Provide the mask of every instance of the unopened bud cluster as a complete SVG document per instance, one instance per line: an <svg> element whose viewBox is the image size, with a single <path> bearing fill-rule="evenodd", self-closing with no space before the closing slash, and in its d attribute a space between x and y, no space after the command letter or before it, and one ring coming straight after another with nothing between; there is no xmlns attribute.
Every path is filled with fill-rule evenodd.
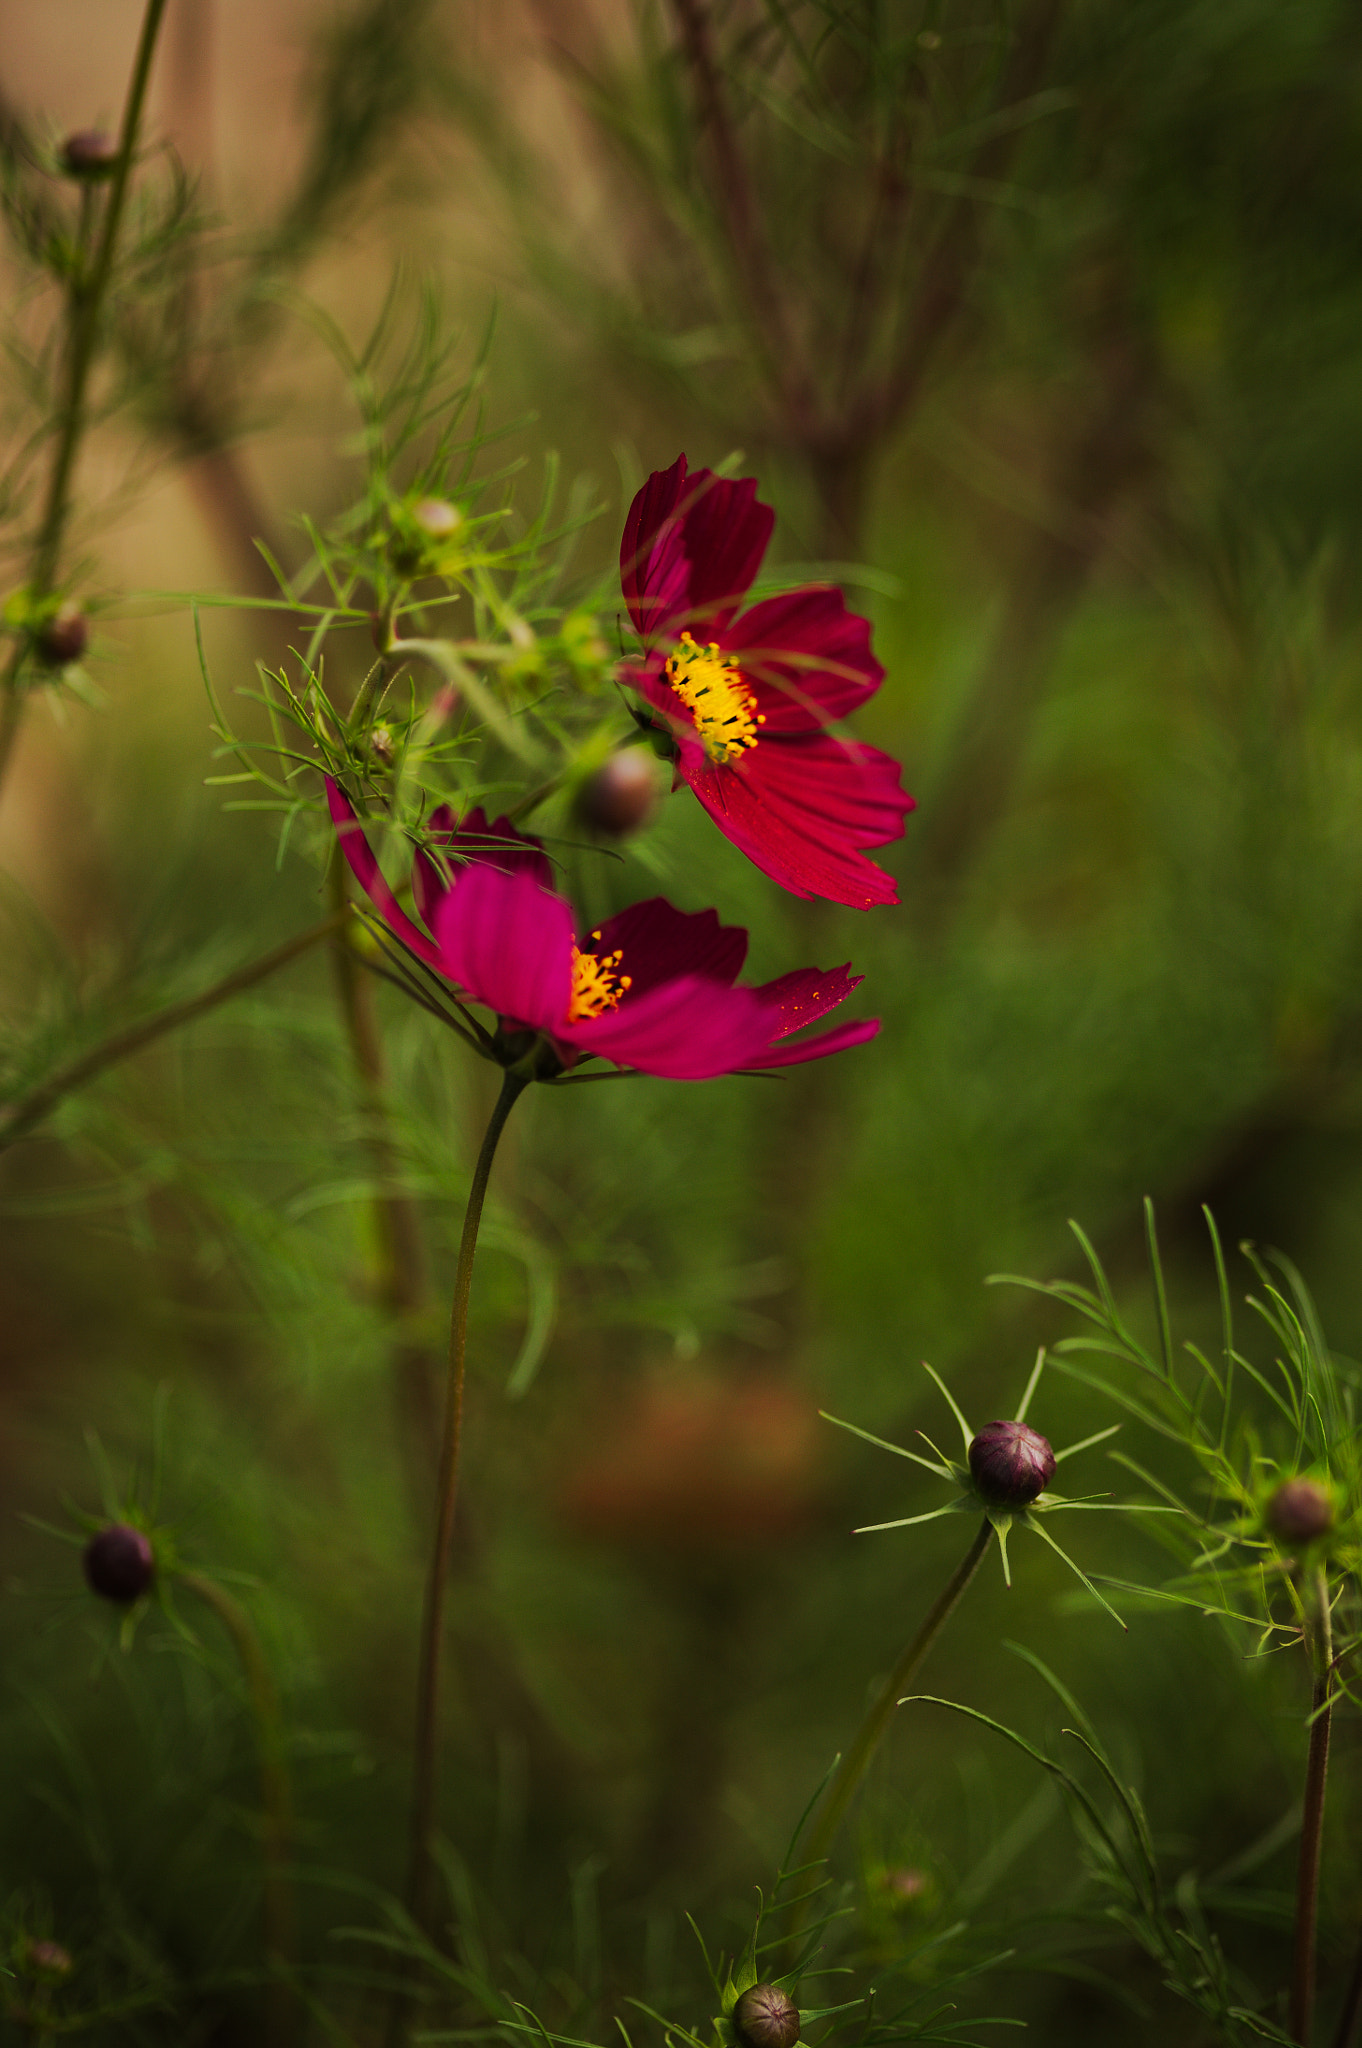
<svg viewBox="0 0 1362 2048"><path fill-rule="evenodd" d="M996 1420L985 1425L973 1438L968 1449L968 1465L978 1494L987 1506L998 1508L1022 1508L1037 1499L1053 1477L1056 1467L1056 1457L1047 1439L1024 1422Z"/></svg>

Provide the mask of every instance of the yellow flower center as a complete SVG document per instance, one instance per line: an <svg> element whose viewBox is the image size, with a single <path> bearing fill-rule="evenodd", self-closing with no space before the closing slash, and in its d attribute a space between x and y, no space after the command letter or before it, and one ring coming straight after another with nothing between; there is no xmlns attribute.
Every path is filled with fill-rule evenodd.
<svg viewBox="0 0 1362 2048"><path fill-rule="evenodd" d="M766 721L756 710L756 696L743 678L735 660L723 657L716 642L701 648L688 631L682 631L679 644L667 660L665 671L669 683L689 711L710 764L724 765L758 742L757 728Z"/></svg>
<svg viewBox="0 0 1362 2048"><path fill-rule="evenodd" d="M620 948L605 956L581 950L574 945L572 955L572 986L567 1021L573 1023L594 1019L617 1007L623 995L632 985L632 977L618 972L623 956ZM600 940L600 931L591 934L593 940Z"/></svg>

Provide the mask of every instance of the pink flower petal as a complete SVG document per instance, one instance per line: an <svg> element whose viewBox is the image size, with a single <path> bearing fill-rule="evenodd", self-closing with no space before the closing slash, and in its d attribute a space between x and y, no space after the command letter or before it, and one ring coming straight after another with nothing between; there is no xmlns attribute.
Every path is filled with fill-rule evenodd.
<svg viewBox="0 0 1362 2048"><path fill-rule="evenodd" d="M750 1065L763 1069L788 1066L831 1055L869 1041L877 1035L881 1027L878 1018L844 1024L808 1040L793 1044L778 1044Z"/></svg>
<svg viewBox="0 0 1362 2048"><path fill-rule="evenodd" d="M413 868L413 894L422 918L433 930L437 907L457 876L459 863L482 860L507 872L522 865L532 871L545 889L552 888L552 872L539 840L520 834L508 818L504 816L489 824L480 806L456 821L448 805L440 805L428 820L431 842L438 852L451 856L446 867L426 848L418 849Z"/></svg>
<svg viewBox="0 0 1362 2048"><path fill-rule="evenodd" d="M567 903L544 889L528 864L518 864L511 874L478 861L466 867L438 906L436 928L442 971L471 997L506 1018L532 1028L556 1033L567 1015L572 991L572 919Z"/></svg>
<svg viewBox="0 0 1362 2048"><path fill-rule="evenodd" d="M795 970L753 991L769 1005L776 1018L772 1036L778 1039L817 1021L844 1002L861 983L864 977L850 975L849 964L829 970L810 968Z"/></svg>
<svg viewBox="0 0 1362 2048"><path fill-rule="evenodd" d="M555 1036L581 1050L658 1077L679 1080L706 1080L760 1063L769 1051L771 1014L753 990L729 987L706 977L684 976L656 987L637 1001L627 999L603 1017L558 1029Z"/></svg>
<svg viewBox="0 0 1362 2048"><path fill-rule="evenodd" d="M723 632L722 652L738 657L741 674L756 693L767 736L812 731L849 716L878 689L886 672L870 650L870 622L847 610L841 591L825 586L814 586L762 601L732 621Z"/></svg>
<svg viewBox="0 0 1362 2048"><path fill-rule="evenodd" d="M825 733L812 733L799 737L764 737L733 767L714 767L695 758L699 749L682 747L679 769L722 831L763 871L796 895L822 897L860 908L898 902L894 880L860 852L902 836L904 817L914 802L899 786L900 765L878 750Z"/></svg>
<svg viewBox="0 0 1362 2048"><path fill-rule="evenodd" d="M621 973L629 975L632 984L627 1000L630 1009L652 989L681 975L701 976L731 986L741 969L747 952L747 932L740 928L722 926L714 910L686 915L660 897L639 902L604 922L591 937L591 950L601 955L622 951Z"/></svg>
<svg viewBox="0 0 1362 2048"><path fill-rule="evenodd" d="M621 543L621 577L624 594L633 622L647 646L664 634L689 627L698 638L721 631L757 575L774 523L774 510L756 501L756 479L723 480L704 468L689 474L684 454L670 469L653 473L632 502Z"/></svg>
<svg viewBox="0 0 1362 2048"><path fill-rule="evenodd" d="M327 776L326 787L329 806L343 852L354 874L397 938L422 960L437 968L441 967L440 951L404 912L386 881L364 833L357 814L348 799L332 779Z"/></svg>

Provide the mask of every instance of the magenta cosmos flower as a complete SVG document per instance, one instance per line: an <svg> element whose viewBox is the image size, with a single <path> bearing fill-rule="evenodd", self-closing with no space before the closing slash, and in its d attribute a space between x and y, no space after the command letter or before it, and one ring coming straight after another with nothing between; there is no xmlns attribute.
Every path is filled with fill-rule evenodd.
<svg viewBox="0 0 1362 2048"><path fill-rule="evenodd" d="M660 897L636 904L587 933L575 934L570 905L552 889L550 866L538 842L519 835L504 818L490 825L478 809L457 824L444 809L431 819L440 852L452 858L447 873L428 852L418 851L412 875L414 902L425 929L404 913L383 877L354 808L328 777L328 803L350 866L395 938L458 997L492 1010L499 1021L496 1035L481 1033L482 1049L507 1066L529 1061L538 1078L553 1079L583 1058L600 1057L625 1068L675 1080L702 1080L737 1071L793 1065L864 1042L877 1034L878 1019L847 1024L793 1044L790 1035L826 1016L860 984L846 968L799 970L758 988L734 986L748 948L746 931L721 926L715 911L684 914Z"/></svg>
<svg viewBox="0 0 1362 2048"><path fill-rule="evenodd" d="M686 781L723 832L764 872L799 897L821 897L859 908L898 902L895 884L863 851L901 837L913 801L900 786L900 765L881 751L830 732L879 688L885 672L870 650L870 624L847 609L840 590L817 584L739 609L762 561L774 523L773 509L756 501L756 479L725 480L705 468L688 475L684 454L670 469L652 474L630 507L621 546L622 589L646 659L627 673L671 740L678 777Z"/></svg>

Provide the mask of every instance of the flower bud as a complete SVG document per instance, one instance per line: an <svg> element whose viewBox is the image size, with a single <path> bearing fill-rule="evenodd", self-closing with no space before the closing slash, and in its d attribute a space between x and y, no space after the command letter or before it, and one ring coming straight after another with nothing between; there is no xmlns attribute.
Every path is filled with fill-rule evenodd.
<svg viewBox="0 0 1362 2048"><path fill-rule="evenodd" d="M152 1545L144 1533L128 1524L112 1523L97 1532L86 1545L83 1561L86 1579L91 1589L102 1597L119 1604L130 1605L149 1591L155 1577L155 1559Z"/></svg>
<svg viewBox="0 0 1362 2048"><path fill-rule="evenodd" d="M991 1507L1020 1509L1036 1499L1048 1484L1056 1470L1056 1459L1048 1440L1028 1425L1015 1421L995 1420L985 1425L974 1437L968 1449L968 1465L979 1495Z"/></svg>
<svg viewBox="0 0 1362 2048"><path fill-rule="evenodd" d="M72 176L83 179L102 179L112 174L121 153L121 145L117 139L100 130L83 130L70 134L61 146L60 159L64 169Z"/></svg>
<svg viewBox="0 0 1362 2048"><path fill-rule="evenodd" d="M658 774L653 757L646 749L631 745L611 755L601 768L582 784L575 803L581 821L594 831L610 836L623 837L643 827L656 811L661 794Z"/></svg>
<svg viewBox="0 0 1362 2048"><path fill-rule="evenodd" d="M45 623L36 636L36 650L45 664L53 668L63 668L80 659L88 646L89 628L85 616L73 607L64 607Z"/></svg>
<svg viewBox="0 0 1362 2048"><path fill-rule="evenodd" d="M368 741L370 756L377 766L386 769L391 769L395 758L395 748L391 728L380 723L371 730Z"/></svg>
<svg viewBox="0 0 1362 2048"><path fill-rule="evenodd" d="M732 2013L733 2029L743 2048L793 2048L800 2037L800 2014L786 1991L770 1983L751 1987L738 1998Z"/></svg>
<svg viewBox="0 0 1362 2048"><path fill-rule="evenodd" d="M412 520L422 533L434 540L447 539L462 523L462 516L457 507L447 500L435 498L426 498L417 503L412 510Z"/></svg>
<svg viewBox="0 0 1362 2048"><path fill-rule="evenodd" d="M1302 1547L1328 1534L1334 1526L1334 1509L1332 1500L1324 1487L1306 1477L1294 1477L1283 1482L1268 1499L1264 1511L1264 1522L1270 1534L1284 1545L1295 1548Z"/></svg>
<svg viewBox="0 0 1362 2048"><path fill-rule="evenodd" d="M60 1981L70 1975L74 1967L72 1956L59 1942L44 1938L32 1938L27 1941L23 1957L24 1964L32 1975Z"/></svg>

